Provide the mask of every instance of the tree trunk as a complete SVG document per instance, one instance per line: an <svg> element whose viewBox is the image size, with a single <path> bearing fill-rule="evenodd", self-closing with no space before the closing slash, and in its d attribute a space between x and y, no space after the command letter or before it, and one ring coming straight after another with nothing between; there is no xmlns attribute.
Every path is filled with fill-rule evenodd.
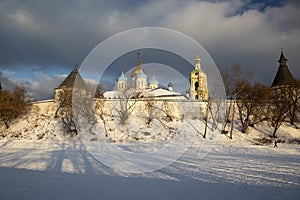
<svg viewBox="0 0 300 200"><path fill-rule="evenodd" d="M226 133L226 128L229 118L232 104L232 100L230 100L228 111L226 114L226 116L222 131L225 133Z"/></svg>
<svg viewBox="0 0 300 200"><path fill-rule="evenodd" d="M9 123L8 122L4 122L6 129L10 128L9 127Z"/></svg>
<svg viewBox="0 0 300 200"><path fill-rule="evenodd" d="M230 137L228 138L232 139L233 130L234 124L235 110L235 102L233 102L233 106L232 110L233 110L231 122L231 124Z"/></svg>
<svg viewBox="0 0 300 200"><path fill-rule="evenodd" d="M56 110L55 113L54 118L58 118L58 113L61 107L60 105Z"/></svg>
<svg viewBox="0 0 300 200"><path fill-rule="evenodd" d="M295 125L295 121L296 111L295 106L292 110L291 112L290 110L290 123L291 125Z"/></svg>
<svg viewBox="0 0 300 200"><path fill-rule="evenodd" d="M274 127L276 128L274 129L272 137L275 138L276 138L276 133L278 129L278 127Z"/></svg>
<svg viewBox="0 0 300 200"><path fill-rule="evenodd" d="M205 122L205 129L204 133L203 138L206 138L207 129L208 123L208 113L206 113Z"/></svg>
<svg viewBox="0 0 300 200"><path fill-rule="evenodd" d="M245 125L242 125L242 133L246 133L246 130Z"/></svg>

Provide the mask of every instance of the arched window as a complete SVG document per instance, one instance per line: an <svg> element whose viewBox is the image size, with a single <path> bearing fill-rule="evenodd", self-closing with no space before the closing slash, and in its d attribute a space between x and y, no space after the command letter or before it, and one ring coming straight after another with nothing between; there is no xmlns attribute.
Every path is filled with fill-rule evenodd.
<svg viewBox="0 0 300 200"><path fill-rule="evenodd" d="M197 91L199 86L199 82L195 82L195 90Z"/></svg>

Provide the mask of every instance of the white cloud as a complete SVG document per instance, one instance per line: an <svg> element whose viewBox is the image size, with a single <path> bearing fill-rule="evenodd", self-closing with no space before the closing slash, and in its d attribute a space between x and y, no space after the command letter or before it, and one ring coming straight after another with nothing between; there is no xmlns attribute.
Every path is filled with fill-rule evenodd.
<svg viewBox="0 0 300 200"><path fill-rule="evenodd" d="M31 77L30 78L26 77L14 78L12 77L8 74L0 73L0 80L4 89L12 91L14 87L14 86L19 85L25 87L26 90L29 95L38 99L49 99L53 98L54 93L54 89L59 86L60 83L65 79L67 75L65 74L50 76L46 74L40 73L33 73Z"/></svg>

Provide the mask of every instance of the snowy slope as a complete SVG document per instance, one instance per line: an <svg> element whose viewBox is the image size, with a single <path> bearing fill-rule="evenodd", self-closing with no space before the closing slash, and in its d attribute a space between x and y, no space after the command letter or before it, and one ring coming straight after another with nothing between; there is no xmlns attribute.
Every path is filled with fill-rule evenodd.
<svg viewBox="0 0 300 200"><path fill-rule="evenodd" d="M167 125L189 133L195 130L196 135L192 144L183 155L166 166L154 171L142 173L129 173L104 165L116 155L100 152L105 161L97 160L80 141L78 137L70 138L64 134L59 121L50 113L29 116L17 121L7 130L1 128L0 153L0 199L281 199L298 199L300 192L300 146L296 144L300 137L300 131L285 123L278 131L278 148L273 148L273 142L270 137L272 130L267 123L262 123L253 128L249 128L248 133L240 133L240 123L236 120L232 140L227 135L222 134L210 143L212 136L208 134L206 139L202 138L204 123L196 119L181 127L180 120L171 122ZM106 141L122 149L135 152L155 151L176 136L176 132L161 131L161 135L149 135L143 133L153 131L157 126L153 125L152 127L138 128L129 138L127 134L115 136L116 131L112 130L110 136ZM208 154L203 157L203 142L208 142ZM114 121L108 122L109 129L117 128ZM134 130L135 121L129 127ZM260 138L266 138L267 142L262 142Z"/></svg>
<svg viewBox="0 0 300 200"><path fill-rule="evenodd" d="M118 125L117 120L110 117L106 117L106 123L108 134L108 139L113 142L124 143L132 141L145 142L167 141L171 140L179 127L184 126L181 121L177 119L171 122L166 123L165 125L155 119L150 126L145 125L145 120L138 118L134 118L124 127ZM68 135L65 134L62 128L62 125L59 119L53 117L53 113L48 114L33 114L25 117L13 123L9 129L5 129L4 125L0 126L0 140L14 139L25 140L31 140L35 141L39 140L46 141L62 142L70 139ZM235 145L239 146L250 145L272 145L274 139L270 138L273 130L267 122L263 122L255 126L254 128L250 127L247 133L241 133L240 122L235 120L233 135L233 139L229 139L229 134L223 134L218 138L219 142L225 145ZM295 144L300 144L300 129L297 129L287 123L283 123L276 134L278 143ZM204 131L204 122L199 120L188 120L200 136ZM103 128L103 122L98 118L98 125ZM74 138L70 140L78 140L78 138ZM166 124L168 128L164 127Z"/></svg>
<svg viewBox="0 0 300 200"><path fill-rule="evenodd" d="M184 155L167 167L153 172L137 174L117 171L104 165L96 160L87 152L82 144L71 142L65 143L4 140L1 143L0 172L1 176L0 185L0 199L282 199L298 199L300 190L300 149L296 144L276 149L271 147L263 146L230 147L217 144L205 158L199 158L198 146L194 144Z"/></svg>

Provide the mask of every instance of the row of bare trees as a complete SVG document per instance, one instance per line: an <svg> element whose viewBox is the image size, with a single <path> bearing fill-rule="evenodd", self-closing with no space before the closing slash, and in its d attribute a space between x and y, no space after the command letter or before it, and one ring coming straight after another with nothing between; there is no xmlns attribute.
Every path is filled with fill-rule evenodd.
<svg viewBox="0 0 300 200"><path fill-rule="evenodd" d="M168 122L172 121L174 117L172 114L173 109L171 108L170 104L166 101L157 101L153 96L149 95L144 96L141 91L131 89L123 91L119 92L119 97L117 103L117 104L119 104L114 106L113 110L116 111L118 117L121 125L125 125L131 115L135 109L136 104L139 102L143 102L144 106L140 112L141 114L143 110L145 112L145 116L143 116L146 120L146 125L150 125L153 120L155 119L160 121L163 120Z"/></svg>
<svg viewBox="0 0 300 200"><path fill-rule="evenodd" d="M103 124L105 132L105 136L108 137L107 118L114 118L118 122L120 126L126 126L129 122L129 121L135 111L135 117L139 117L145 120L145 126L151 126L152 122L155 120L159 121L162 125L164 127L167 129L169 128L167 122L173 121L175 117L173 113L174 108L170 105L168 101L158 101L153 97L138 90L132 89L128 89L126 90L117 92L118 98L109 100L104 98L103 95L97 97L95 104L95 114L99 117ZM110 105L105 103L110 100Z"/></svg>
<svg viewBox="0 0 300 200"><path fill-rule="evenodd" d="M252 83L249 75L242 72L239 65L231 67L230 71L226 71L222 74L228 97L226 108L225 122L222 129L222 133L229 133L229 136L232 140L234 123L235 119L239 120L241 124L241 132L245 133L249 126L253 127L260 122L267 121L273 126L273 131L272 136L276 138L276 132L283 122L287 120L292 124L296 126L295 122L299 120L300 101L299 88L296 86L282 87L276 90L259 83ZM160 105L156 102L154 98L150 96L145 98L140 91L132 90L127 90L119 93L120 96L116 102L119 105L113 105L112 109L116 114L119 121L120 125L125 125L133 112L136 104L139 100L143 99L145 107L144 110L145 114L145 124L149 126L154 119L160 121L164 115L164 121L173 121L172 110L166 101ZM99 86L96 93L98 100L93 105L93 98L87 98L83 96L77 95L75 99L80 99L76 106L80 106L76 109L88 120L88 124L93 124L97 123L95 115L99 116L103 123L106 131L105 135L108 136L106 128L106 124L104 108L105 100ZM77 118L72 110L72 91L64 91L58 95L59 106L54 116L61 118L68 133L77 133L76 120ZM205 122L204 139L206 136L208 124L208 119L215 117L212 111L212 101L206 101L206 113L204 117ZM93 107L97 112L92 109Z"/></svg>
<svg viewBox="0 0 300 200"><path fill-rule="evenodd" d="M284 121L288 121L297 128L297 122L299 121L300 105L300 93L299 84L282 87L276 89L257 83L252 83L250 77L241 71L241 67L237 65L222 73L225 86L228 98L227 102L225 122L222 129L222 133L229 133L229 137L232 138L234 123L235 119L239 119L241 126L241 130L244 134L249 126L253 127L258 123L264 121L268 121L273 128L272 137L276 137L276 132ZM67 134L73 135L77 135L79 126L77 124L78 116L82 116L86 120L90 127L97 123L96 116L98 114L106 127L104 115L104 102L102 87L97 86L96 96L99 100L94 105L94 98L88 95L88 93L76 92L69 88L65 88L58 92L56 97L57 107L55 117L61 119L64 128ZM8 129L12 121L26 113L29 105L26 101L26 90L22 87L16 86L13 92L5 90L0 90L0 119L5 125ZM151 97L144 98L146 125L150 125L154 119L161 120L160 117L164 116L164 121L172 121L174 117L172 114L172 110L168 102L164 102L160 105ZM125 125L134 109L135 105L141 97L141 93L133 90L128 90L121 93L122 97L120 98L118 106L112 107L118 116L121 125ZM214 116L211 112L211 101L207 101L206 105L205 125L204 138L206 135L208 119ZM75 93L76 103L72 102ZM95 110L99 111L96 114Z"/></svg>
<svg viewBox="0 0 300 200"><path fill-rule="evenodd" d="M272 137L276 138L276 132L284 121L288 121L298 129L295 122L299 120L300 106L300 90L298 84L273 88L264 85L259 83L251 83L251 80L249 76L242 72L240 66L236 65L231 68L230 71L224 71L222 74L228 98L227 102L226 118L222 132L227 134L229 131L229 137L232 139L234 121L236 118L236 113L241 125L241 132L245 133L250 125L253 127L258 123L264 121L268 121L273 128Z"/></svg>

